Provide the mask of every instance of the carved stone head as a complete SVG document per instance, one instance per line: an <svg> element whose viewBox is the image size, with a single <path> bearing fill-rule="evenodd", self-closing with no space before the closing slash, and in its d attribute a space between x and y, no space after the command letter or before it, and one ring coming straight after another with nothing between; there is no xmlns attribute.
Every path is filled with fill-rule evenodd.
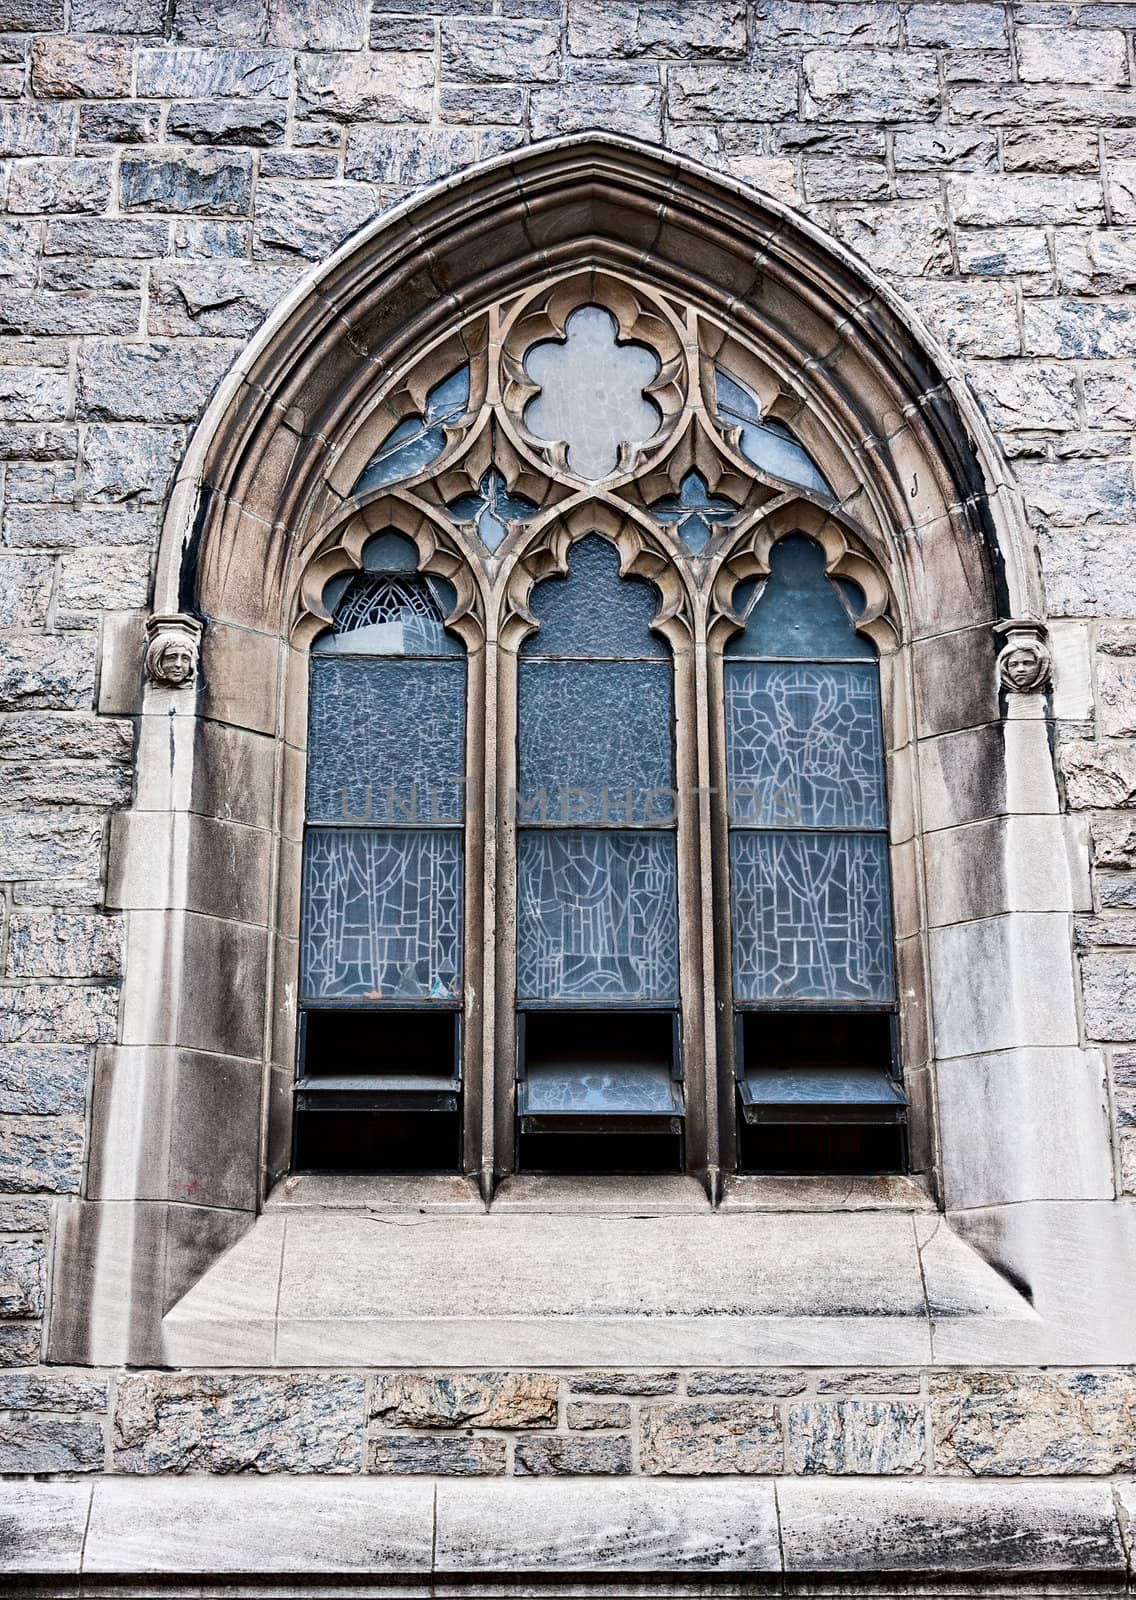
<svg viewBox="0 0 1136 1600"><path fill-rule="evenodd" d="M1000 682L1005 689L1020 693L1031 693L1041 691L1048 687L1052 677L1052 658L1045 636L1044 625L1032 619L1002 624L999 630L1005 636L1006 642L998 657L997 664Z"/></svg>
<svg viewBox="0 0 1136 1600"><path fill-rule="evenodd" d="M148 620L146 629L148 642L145 661L146 674L152 683L171 688L179 688L190 684L196 676L202 625L194 618L184 614L154 615Z"/></svg>

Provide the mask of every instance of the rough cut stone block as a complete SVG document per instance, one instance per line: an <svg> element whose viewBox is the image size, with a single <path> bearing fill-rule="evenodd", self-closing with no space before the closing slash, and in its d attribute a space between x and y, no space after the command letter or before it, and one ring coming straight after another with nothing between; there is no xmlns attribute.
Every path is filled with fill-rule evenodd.
<svg viewBox="0 0 1136 1600"><path fill-rule="evenodd" d="M710 0L694 12L687 8L678 9L660 0L639 4L637 0L574 0L568 16L568 48L572 55L606 61L647 56L664 58L739 57L745 52L745 7L736 0Z"/></svg>
<svg viewBox="0 0 1136 1600"><path fill-rule="evenodd" d="M112 916L14 912L9 922L8 973L15 977L59 976L64 977L114 977L120 973L122 961L122 931L120 918Z"/></svg>
<svg viewBox="0 0 1136 1600"><path fill-rule="evenodd" d="M81 1114L85 1111L89 1063L88 1051L81 1049L45 1045L28 1047L8 1046L0 1047L0 1113ZM0 1232L12 1230L4 1226L4 1219L0 1216Z"/></svg>
<svg viewBox="0 0 1136 1600"><path fill-rule="evenodd" d="M388 1427L449 1428L472 1424L480 1428L505 1428L556 1426L559 1383L555 1376L541 1373L500 1373L478 1372L457 1375L395 1374L378 1379L370 1413L383 1419Z"/></svg>
<svg viewBox="0 0 1136 1600"><path fill-rule="evenodd" d="M133 725L127 719L27 711L0 716L0 736L5 757L9 759L50 759L67 756L128 768L132 763L134 735Z"/></svg>
<svg viewBox="0 0 1136 1600"><path fill-rule="evenodd" d="M531 99L532 134L534 138L561 136L602 126L610 133L660 142L662 121L662 92L650 85L635 84L603 86L581 84L533 89Z"/></svg>
<svg viewBox="0 0 1136 1600"><path fill-rule="evenodd" d="M1027 171L1040 172L1088 172L1096 170L1099 160L1098 136L1094 128L1058 128L1006 130L1003 136L1003 165L1007 172Z"/></svg>
<svg viewBox="0 0 1136 1600"><path fill-rule="evenodd" d="M81 814L51 811L38 813L0 814L0 858L5 862L5 873L16 878L35 879L39 878L98 877L100 872L103 825L101 818Z"/></svg>
<svg viewBox="0 0 1136 1600"><path fill-rule="evenodd" d="M76 116L74 108L69 106L41 106L0 104L0 157L46 155L65 155L70 153L75 136Z"/></svg>
<svg viewBox="0 0 1136 1600"><path fill-rule="evenodd" d="M907 12L907 42L913 46L958 48L972 50L1005 48L1008 41L1004 8L1000 5L978 3L969 0L965 5L950 3L916 4Z"/></svg>
<svg viewBox="0 0 1136 1600"><path fill-rule="evenodd" d="M154 101L83 104L79 109L79 129L78 136L80 145L139 145L157 142L161 106Z"/></svg>
<svg viewBox="0 0 1136 1600"><path fill-rule="evenodd" d="M251 157L234 153L188 150L166 156L126 154L120 165L120 199L124 209L239 216L248 214L251 202Z"/></svg>
<svg viewBox="0 0 1136 1600"><path fill-rule="evenodd" d="M1124 36L1119 30L1090 29L1075 27L1020 27L1015 31L1019 74L1024 83L1036 83L1113 85L1127 83L1127 54Z"/></svg>
<svg viewBox="0 0 1136 1600"><path fill-rule="evenodd" d="M102 1425L98 1421L63 1417L30 1416L18 1414L0 1418L0 1471L19 1474L99 1471L104 1466L105 1442Z"/></svg>
<svg viewBox="0 0 1136 1600"><path fill-rule="evenodd" d="M70 617L102 610L142 609L147 606L150 595L153 558L151 550L127 548L111 551L104 549L78 549L65 555L59 560L55 592L57 618ZM128 775L126 797L107 802L113 804L128 803L129 794Z"/></svg>
<svg viewBox="0 0 1136 1600"><path fill-rule="evenodd" d="M1072 429L1078 424L1076 374L1068 366L1047 364L1036 361L975 362L969 372L993 426L999 429Z"/></svg>
<svg viewBox="0 0 1136 1600"><path fill-rule="evenodd" d="M750 68L704 64L671 68L668 77L667 111L676 122L768 122L796 112L798 96L797 71L793 60L775 58L756 59Z"/></svg>
<svg viewBox="0 0 1136 1600"><path fill-rule="evenodd" d="M0 9L0 29L13 32L46 30L64 27L64 0L4 0Z"/></svg>
<svg viewBox="0 0 1136 1600"><path fill-rule="evenodd" d="M593 1431L607 1429L622 1429L630 1426L632 1418L631 1407L627 1402L578 1401L569 1403L566 1409L567 1424L570 1429L582 1431Z"/></svg>
<svg viewBox="0 0 1136 1600"><path fill-rule="evenodd" d="M314 1374L225 1375L148 1373L123 1377L118 1382L113 1427L114 1467L120 1472L161 1473L254 1471L258 1472L343 1473L361 1470L364 1417L364 1379L355 1377Z"/></svg>
<svg viewBox="0 0 1136 1600"><path fill-rule="evenodd" d="M84 337L119 334L135 334L138 330L141 306L138 294L67 294L12 292L0 291L0 323L8 334L41 337L79 335Z"/></svg>
<svg viewBox="0 0 1136 1600"><path fill-rule="evenodd" d="M110 987L31 985L0 990L0 1043L63 1043L84 1044L108 1042L113 1038L117 1020L118 990Z"/></svg>
<svg viewBox="0 0 1136 1600"><path fill-rule="evenodd" d="M885 1369L868 1371L858 1370L824 1373L818 1376L816 1388L820 1394L842 1393L877 1394L918 1394L922 1378L918 1372Z"/></svg>
<svg viewBox="0 0 1136 1600"><path fill-rule="evenodd" d="M245 263L222 262L205 264L177 264L152 271L148 331L159 336L199 335L248 336L292 285L300 268L282 264L249 266Z"/></svg>
<svg viewBox="0 0 1136 1600"><path fill-rule="evenodd" d="M53 566L47 557L0 555L0 627L12 629L41 626L45 622L52 589Z"/></svg>
<svg viewBox="0 0 1136 1600"><path fill-rule="evenodd" d="M276 253L298 254L312 260L321 260L372 217L378 208L379 198L369 186L356 183L313 183L275 182L262 179L257 192L255 235L257 254Z"/></svg>
<svg viewBox="0 0 1136 1600"><path fill-rule="evenodd" d="M50 1199L21 1197L0 1199L0 1234L46 1232L50 1224Z"/></svg>
<svg viewBox="0 0 1136 1600"><path fill-rule="evenodd" d="M1102 220L1102 200L1098 180L1061 176L1020 176L976 175L951 177L947 185L948 205L956 222L975 225L998 225L1012 219L1018 225L1042 225Z"/></svg>
<svg viewBox="0 0 1136 1600"><path fill-rule="evenodd" d="M1136 1039L1136 965L1129 954L1090 954L1082 959L1082 984L1085 1012L1085 1027L1089 1038L1106 1041L1127 1041Z"/></svg>
<svg viewBox="0 0 1136 1600"><path fill-rule="evenodd" d="M34 1365L40 1359L40 1326L35 1323L0 1324L0 1370Z"/></svg>
<svg viewBox="0 0 1136 1600"><path fill-rule="evenodd" d="M45 1411L68 1413L106 1411L107 1384L104 1378L41 1371L26 1374L6 1374L0 1378L0 1410Z"/></svg>
<svg viewBox="0 0 1136 1600"><path fill-rule="evenodd" d="M1131 1472L1136 1464L1136 1375L1126 1371L1021 1373L1001 1372L932 1373L930 1384L936 1471L947 1473L1014 1476Z"/></svg>
<svg viewBox="0 0 1136 1600"><path fill-rule="evenodd" d="M894 158L897 171L924 171L935 172L945 168L957 171L983 171L997 167L997 144L995 135L981 130L960 130L936 126L896 132L894 139Z"/></svg>
<svg viewBox="0 0 1136 1600"><path fill-rule="evenodd" d="M1095 304L1062 299L1042 300L1027 299L1024 306L1023 319L1026 355L1087 359L1106 359L1114 357L1130 357L1136 340L1136 307L1117 304Z"/></svg>
<svg viewBox="0 0 1136 1600"><path fill-rule="evenodd" d="M1038 533L1050 613L1057 616L1105 616L1118 612L1136 612L1136 530L1086 527L1078 530L1049 529L1043 526Z"/></svg>
<svg viewBox="0 0 1136 1600"><path fill-rule="evenodd" d="M458 171L476 158L476 135L465 129L426 129L377 127L352 129L347 134L345 172L349 178L366 180L378 184L409 188L432 182Z"/></svg>
<svg viewBox="0 0 1136 1600"><path fill-rule="evenodd" d="M843 1474L866 1475L923 1472L926 1443L924 1410L921 1402L893 1403L850 1400L807 1402L790 1407L788 1413L788 1461L792 1471L807 1474Z"/></svg>
<svg viewBox="0 0 1136 1600"><path fill-rule="evenodd" d="M95 640L87 638L29 635L9 642L5 647L0 665L0 709L31 707L70 708L91 707L93 693Z"/></svg>
<svg viewBox="0 0 1136 1600"><path fill-rule="evenodd" d="M634 1372L598 1371L573 1374L570 1381L571 1390L578 1394L631 1396L648 1396L674 1393L677 1388L677 1373L662 1371L654 1372L646 1371Z"/></svg>
<svg viewBox="0 0 1136 1600"><path fill-rule="evenodd" d="M579 1438L545 1435L517 1439L514 1455L514 1473L523 1476L569 1475L574 1476L629 1474L632 1470L631 1441L625 1436Z"/></svg>
<svg viewBox="0 0 1136 1600"><path fill-rule="evenodd" d="M183 435L178 428L122 425L110 427L95 424L86 430L83 443L82 466L83 495L87 501L108 503L155 504L163 502L183 448Z"/></svg>
<svg viewBox="0 0 1136 1600"><path fill-rule="evenodd" d="M364 44L367 33L368 0L339 0L333 5L328 5L322 0L270 0L267 39L268 44L303 50L357 50Z"/></svg>
<svg viewBox="0 0 1136 1600"><path fill-rule="evenodd" d="M1012 228L992 229L958 229L955 234L961 272L993 276L1004 276L1014 274L1049 274L1053 270L1047 234L1042 228Z"/></svg>
<svg viewBox="0 0 1136 1600"><path fill-rule="evenodd" d="M137 53L135 90L139 96L181 100L238 97L248 99L287 98L289 86L289 59L286 51L253 49L185 50L145 49Z"/></svg>
<svg viewBox="0 0 1136 1600"><path fill-rule="evenodd" d="M1121 524L1136 520L1136 489L1130 462L1078 462L1067 460L1057 463L1022 463L1017 470L1032 521L1043 520L1052 526L1081 527L1084 523Z"/></svg>
<svg viewBox="0 0 1136 1600"><path fill-rule="evenodd" d="M212 391L234 357L237 346L227 343L153 340L144 344L85 341L79 354L77 412L84 419L136 419L157 422L194 419L204 407Z"/></svg>
<svg viewBox="0 0 1136 1600"><path fill-rule="evenodd" d="M13 505L5 515L3 525L4 537L10 545L36 549L64 549L97 544L109 546L134 545L155 545L157 536L158 516L154 511L145 512L102 506L83 507L79 509ZM56 639L43 642L45 646L62 647L69 642ZM28 701L28 704L64 703ZM70 641L72 648L82 642Z"/></svg>
<svg viewBox="0 0 1136 1600"><path fill-rule="evenodd" d="M110 195L110 163L104 161L38 157L13 162L8 187L8 209L14 213L37 214L48 212L100 212L106 208Z"/></svg>
<svg viewBox="0 0 1136 1600"><path fill-rule="evenodd" d="M439 108L443 122L469 125L494 124L520 125L524 119L526 100L524 91L519 86L491 84L487 85L443 85L439 92Z"/></svg>
<svg viewBox="0 0 1136 1600"><path fill-rule="evenodd" d="M37 1317L43 1313L46 1276L46 1261L45 1246L37 1240L0 1241L0 1315L8 1317Z"/></svg>
<svg viewBox="0 0 1136 1600"><path fill-rule="evenodd" d="M431 59L421 56L380 56L369 58L363 54L330 53L297 57L297 115L306 118L323 118L338 122L370 121L396 123L430 121L435 71Z"/></svg>
<svg viewBox="0 0 1136 1600"><path fill-rule="evenodd" d="M950 269L950 249L945 215L939 202L916 201L835 210L830 219L833 232L881 273L921 277L939 275Z"/></svg>
<svg viewBox="0 0 1136 1600"><path fill-rule="evenodd" d="M0 1117L0 1190L10 1193L38 1192L59 1193L77 1193L82 1170L85 1125L80 1119L52 1116Z"/></svg>
<svg viewBox="0 0 1136 1600"><path fill-rule="evenodd" d="M804 1374L776 1369L745 1371L699 1371L688 1374L686 1392L692 1396L738 1394L754 1394L768 1396L788 1396L802 1393L808 1385Z"/></svg>
<svg viewBox="0 0 1136 1600"><path fill-rule="evenodd" d="M130 94L131 51L127 45L107 39L87 39L71 36L37 38L32 48L30 63L31 93L41 98L80 99L123 99Z"/></svg>
<svg viewBox="0 0 1136 1600"><path fill-rule="evenodd" d="M1121 813L1101 812L1092 817L1092 834L1094 849L1094 861L1097 866L1124 870L1136 867L1136 816Z"/></svg>
<svg viewBox="0 0 1136 1600"><path fill-rule="evenodd" d="M641 1416L640 1459L642 1471L650 1475L748 1474L781 1473L784 1463L780 1417L776 1406L745 1400L703 1401L645 1407Z"/></svg>
<svg viewBox="0 0 1136 1600"><path fill-rule="evenodd" d="M475 1476L504 1473L507 1447L503 1439L471 1435L424 1437L392 1434L370 1439L368 1450L368 1463L370 1472L417 1475Z"/></svg>
<svg viewBox="0 0 1136 1600"><path fill-rule="evenodd" d="M177 0L174 19L174 38L190 45L230 45L234 40L259 38L267 20L267 0Z"/></svg>
<svg viewBox="0 0 1136 1600"><path fill-rule="evenodd" d="M901 25L898 5L889 3L859 3L855 0L841 0L837 3L813 3L809 0L758 0L754 13L755 41L759 46L779 49L845 45L859 47L891 48L901 44Z"/></svg>
<svg viewBox="0 0 1136 1600"><path fill-rule="evenodd" d="M1136 657L1102 655L1098 661L1097 680L1100 714L1100 731L1107 736L1116 737L1136 736Z"/></svg>
<svg viewBox="0 0 1136 1600"><path fill-rule="evenodd" d="M929 52L892 53L874 50L812 50L803 57L805 90L803 104L805 119L859 122L898 122L923 120L933 115L938 108L939 82L935 59Z"/></svg>
<svg viewBox="0 0 1136 1600"><path fill-rule="evenodd" d="M286 137L286 108L273 101L220 101L178 104L171 107L167 119L167 139L183 140L196 145L217 145L259 147L277 144Z"/></svg>
<svg viewBox="0 0 1136 1600"><path fill-rule="evenodd" d="M443 80L457 82L552 82L557 79L561 29L557 23L503 19L469 20L454 18L441 22L441 75Z"/></svg>
<svg viewBox="0 0 1136 1600"><path fill-rule="evenodd" d="M933 326L952 352L959 355L990 356L1013 356L1021 353L1013 284L922 282L913 279L904 284L905 291L919 308L929 326Z"/></svg>

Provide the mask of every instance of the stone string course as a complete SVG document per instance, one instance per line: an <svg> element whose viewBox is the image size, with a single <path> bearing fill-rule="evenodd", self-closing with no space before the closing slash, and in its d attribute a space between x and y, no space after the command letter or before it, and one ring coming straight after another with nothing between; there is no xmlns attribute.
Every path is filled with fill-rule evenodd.
<svg viewBox="0 0 1136 1600"><path fill-rule="evenodd" d="M802 1371L768 1370L556 1374L551 1372L247 1373L94 1373L48 1369L0 1374L0 1473L220 1474L237 1472L314 1474L754 1476L1087 1476L1136 1472L1136 1372Z"/></svg>
<svg viewBox="0 0 1136 1600"><path fill-rule="evenodd" d="M1131 1374L933 1374L900 1393L885 1376L778 1374L653 1379L654 1388L518 1374L512 1380L327 1377L78 1376L38 1369L52 1199L81 1191L88 1087L96 1046L115 1038L122 953L118 919L100 910L107 815L130 802L134 723L93 714L102 614L145 610L165 495L195 419L252 331L290 286L359 227L421 186L539 138L595 127L665 145L797 207L881 274L954 352L1012 463L1037 540L1054 638L1074 665L1059 680L1057 733L1066 804L1092 822L1095 909L1076 924L1085 1032L1108 1056L1119 1184L1136 1195L1136 664L1136 390L1136 4L1060 4L545 0L0 0L0 699L0 1365L4 1365L3 1471L273 1471L1090 1473L1132 1469Z"/></svg>

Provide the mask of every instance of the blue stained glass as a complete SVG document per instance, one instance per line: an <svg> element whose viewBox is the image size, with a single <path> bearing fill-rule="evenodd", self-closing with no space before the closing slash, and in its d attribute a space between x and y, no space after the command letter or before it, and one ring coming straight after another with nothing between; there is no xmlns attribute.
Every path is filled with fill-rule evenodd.
<svg viewBox="0 0 1136 1600"><path fill-rule="evenodd" d="M848 658L877 659L871 640L856 631L849 593L858 593L849 585L836 586L825 574L825 556L820 546L804 535L792 534L776 542L770 554L770 575L766 580L741 584L734 594L733 607L745 620L745 631L732 637L725 646L726 656L818 660Z"/></svg>
<svg viewBox="0 0 1136 1600"><path fill-rule="evenodd" d="M743 1099L754 1105L816 1104L829 1106L840 1105L876 1105L899 1106L907 1104L907 1098L900 1084L884 1070L873 1068L832 1068L809 1066L795 1069L757 1068L746 1073L741 1085Z"/></svg>
<svg viewBox="0 0 1136 1600"><path fill-rule="evenodd" d="M520 1085L519 1114L524 1115L590 1115L629 1114L674 1116L683 1112L682 1088L666 1067L640 1064L602 1069L565 1063L553 1065L530 1065Z"/></svg>
<svg viewBox="0 0 1136 1600"><path fill-rule="evenodd" d="M338 578L325 589L324 601L333 607L333 628L319 637L311 648L317 655L463 656L462 643L446 631L442 621L447 609L452 609L454 591L433 579L384 577L358 574L344 582Z"/></svg>
<svg viewBox="0 0 1136 1600"><path fill-rule="evenodd" d="M619 578L619 557L614 547L598 535L588 535L571 546L568 577L550 577L534 589L529 606L540 627L526 638L521 647L521 654L578 657L624 658L647 657L671 659L666 642L649 628L660 606L654 586L641 580Z"/></svg>
<svg viewBox="0 0 1136 1600"><path fill-rule="evenodd" d="M305 840L305 883L301 986L303 999L425 1000L459 999L461 990L462 861L461 835L458 831L435 829L413 831L312 829Z"/></svg>
<svg viewBox="0 0 1136 1600"><path fill-rule="evenodd" d="M310 820L349 823L461 822L464 810L462 770L464 759L465 661L370 660L332 657L312 661L306 810Z"/></svg>
<svg viewBox="0 0 1136 1600"><path fill-rule="evenodd" d="M774 420L763 420L757 396L719 367L716 371L716 403L719 417L727 428L741 427L740 451L761 471L816 492L831 496L830 487L804 449L784 425Z"/></svg>
<svg viewBox="0 0 1136 1600"><path fill-rule="evenodd" d="M359 495L381 486L420 472L440 455L445 445L445 425L454 423L468 408L470 389L470 373L467 365L458 369L428 393L422 417L407 417L388 434L354 485L353 494Z"/></svg>
<svg viewBox="0 0 1136 1600"><path fill-rule="evenodd" d="M727 500L710 497L705 479L696 471L691 471L681 480L679 496L664 497L651 507L652 515L661 522L674 524L680 537L694 555L700 554L710 540L713 525L727 522L737 514L738 508Z"/></svg>
<svg viewBox="0 0 1136 1600"><path fill-rule="evenodd" d="M759 826L883 828L886 823L878 677L876 665L729 662L725 672L728 783L731 820Z"/></svg>
<svg viewBox="0 0 1136 1600"><path fill-rule="evenodd" d="M519 813L522 819L582 823L670 822L674 813L672 733L673 713L672 673L668 663L585 661L561 662L523 661L519 673Z"/></svg>
<svg viewBox="0 0 1136 1600"><path fill-rule="evenodd" d="M894 999L886 838L879 834L828 834L735 830L730 839L735 1000L740 1002L813 1000L889 1002Z"/></svg>
<svg viewBox="0 0 1136 1600"><path fill-rule="evenodd" d="M519 1002L618 1000L673 1002L678 998L676 846L672 834L652 832L569 831L561 832L523 830L518 839L517 989Z"/></svg>
<svg viewBox="0 0 1136 1600"><path fill-rule="evenodd" d="M508 535L507 523L527 521L537 514L539 507L524 496L509 493L503 474L492 468L480 481L478 492L464 495L450 503L448 508L453 515L461 520L475 522L481 542L491 551L496 550Z"/></svg>
<svg viewBox="0 0 1136 1600"><path fill-rule="evenodd" d="M367 541L361 553L362 566L367 573L414 576L418 569L418 552L414 542L405 536L392 531L388 531L376 535Z"/></svg>

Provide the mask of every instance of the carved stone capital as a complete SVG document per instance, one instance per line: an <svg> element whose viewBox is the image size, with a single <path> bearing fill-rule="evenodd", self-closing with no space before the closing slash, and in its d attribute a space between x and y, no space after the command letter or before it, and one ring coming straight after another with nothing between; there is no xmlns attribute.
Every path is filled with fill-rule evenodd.
<svg viewBox="0 0 1136 1600"><path fill-rule="evenodd" d="M197 674L202 626L198 620L186 614L155 614L146 621L147 646L145 660L146 675L152 683L170 688L179 688L191 686Z"/></svg>
<svg viewBox="0 0 1136 1600"><path fill-rule="evenodd" d="M1012 692L1025 693L1041 692L1048 688L1052 680L1052 656L1047 641L1045 624L1034 617L1007 621L996 625L995 632L1005 640L997 659L997 670L1001 687Z"/></svg>

